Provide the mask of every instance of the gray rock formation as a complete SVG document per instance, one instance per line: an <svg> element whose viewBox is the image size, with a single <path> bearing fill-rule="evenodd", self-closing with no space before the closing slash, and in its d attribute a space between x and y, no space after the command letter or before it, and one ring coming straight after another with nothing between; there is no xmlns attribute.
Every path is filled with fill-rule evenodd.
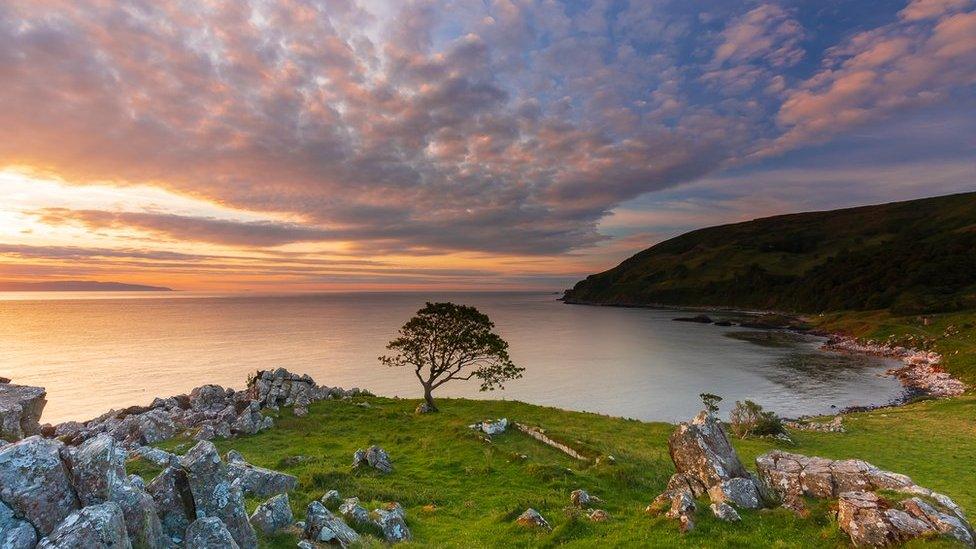
<svg viewBox="0 0 976 549"><path fill-rule="evenodd" d="M340 494L337 490L329 490L324 494L320 500L326 507L338 506L342 501Z"/></svg>
<svg viewBox="0 0 976 549"><path fill-rule="evenodd" d="M343 520L334 514L318 501L313 501L308 507L303 534L304 538L312 541L347 545L357 542L360 538L358 533L347 525Z"/></svg>
<svg viewBox="0 0 976 549"><path fill-rule="evenodd" d="M369 513L365 508L361 506L359 498L354 497L345 499L339 507L339 513L348 521L353 524L362 525L370 523L370 518Z"/></svg>
<svg viewBox="0 0 976 549"><path fill-rule="evenodd" d="M384 473L391 473L393 469L388 453L378 446L374 445L365 450L359 449L354 453L352 466L354 467L368 466L376 469Z"/></svg>
<svg viewBox="0 0 976 549"><path fill-rule="evenodd" d="M33 436L0 448L0 499L19 517L23 517L43 536L50 534L59 523L80 507L62 458L63 445L56 441L43 439L38 436Z"/></svg>
<svg viewBox="0 0 976 549"><path fill-rule="evenodd" d="M37 534L32 525L26 521L16 518L12 510L0 501L0 547L7 549L29 549L34 547L37 543L38 539Z"/></svg>
<svg viewBox="0 0 976 549"><path fill-rule="evenodd" d="M253 526L266 534L272 534L291 525L293 521L293 514L292 514L287 494L280 494L273 497L259 505L251 516L250 521Z"/></svg>
<svg viewBox="0 0 976 549"><path fill-rule="evenodd" d="M189 527L186 532L186 536L185 549L239 549L239 546L225 524L215 517L205 517L196 520Z"/></svg>
<svg viewBox="0 0 976 549"><path fill-rule="evenodd" d="M200 441L180 459L180 465L186 472L188 485L192 495L198 517L216 517L225 524L240 549L249 549L257 546L256 536L245 511L242 489L237 483L232 483L228 476L227 467L223 462L213 444L207 441Z"/></svg>
<svg viewBox="0 0 976 549"><path fill-rule="evenodd" d="M228 475L231 481L237 481L246 495L266 498L278 494L286 493L294 489L298 483L295 476L252 465L242 460L236 460L228 462Z"/></svg>
<svg viewBox="0 0 976 549"><path fill-rule="evenodd" d="M38 544L39 549L128 549L133 547L127 535L122 509L116 503L105 503L86 507L73 512L57 525L55 529Z"/></svg>
<svg viewBox="0 0 976 549"><path fill-rule="evenodd" d="M0 438L9 441L15 441L40 433L40 419L43 409L46 404L46 392L44 388L18 385L7 383L0 383Z"/></svg>
<svg viewBox="0 0 976 549"><path fill-rule="evenodd" d="M388 505L383 509L378 509L374 510L373 514L376 518L374 522L380 529L383 533L384 538L387 542L396 543L410 540L412 535L406 523L406 516L405 511L399 503L394 502Z"/></svg>
<svg viewBox="0 0 976 549"><path fill-rule="evenodd" d="M157 513L161 521L164 534L175 544L181 543L184 539L187 528L196 517L196 510L185 471L178 466L169 466L147 485L147 491L154 500Z"/></svg>

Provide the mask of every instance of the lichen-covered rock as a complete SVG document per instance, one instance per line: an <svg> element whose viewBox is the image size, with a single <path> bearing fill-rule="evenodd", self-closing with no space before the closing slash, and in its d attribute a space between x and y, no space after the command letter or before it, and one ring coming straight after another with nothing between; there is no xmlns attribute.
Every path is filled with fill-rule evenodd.
<svg viewBox="0 0 976 549"><path fill-rule="evenodd" d="M711 501L717 503L724 502L731 503L740 508L749 509L758 509L763 507L763 499L755 481L751 478L736 477L721 482L709 488L708 493Z"/></svg>
<svg viewBox="0 0 976 549"><path fill-rule="evenodd" d="M154 500L145 490L127 480L117 483L113 488L109 500L118 504L122 510L129 541L137 548L146 547L159 547L163 545L166 539L162 525L156 509Z"/></svg>
<svg viewBox="0 0 976 549"><path fill-rule="evenodd" d="M347 525L343 520L334 514L318 501L314 501L308 506L303 534L304 538L313 541L347 545L357 542L360 538L358 533Z"/></svg>
<svg viewBox="0 0 976 549"><path fill-rule="evenodd" d="M255 466L241 460L229 461L227 468L229 478L233 481L238 481L245 494L264 498L279 494L287 493L295 488L297 484L297 478L292 475Z"/></svg>
<svg viewBox="0 0 976 549"><path fill-rule="evenodd" d="M88 440L79 447L70 452L71 479L81 504L85 506L109 501L114 487L126 479L125 462L127 454L112 436L104 433Z"/></svg>
<svg viewBox="0 0 976 549"><path fill-rule="evenodd" d="M724 502L718 502L710 504L710 508L716 518L728 522L740 521L741 518L737 511L731 506Z"/></svg>
<svg viewBox="0 0 976 549"><path fill-rule="evenodd" d="M386 541L392 543L407 541L411 539L412 535L406 523L406 516L403 507L398 503L394 502L386 506L386 509L377 509L372 513L376 516L375 523L381 530Z"/></svg>
<svg viewBox="0 0 976 549"><path fill-rule="evenodd" d="M189 487L192 494L198 517L215 517L222 521L241 549L249 549L257 546L256 536L246 514L242 491L239 485L230 481L227 472L227 467L222 461L214 445L207 441L200 441L180 459L181 467L185 470Z"/></svg>
<svg viewBox="0 0 976 549"><path fill-rule="evenodd" d="M186 530L192 521L196 519L196 510L185 471L178 467L169 466L147 485L147 491L154 500L156 509L161 522L164 534L175 544L181 543L184 539Z"/></svg>
<svg viewBox="0 0 976 549"><path fill-rule="evenodd" d="M600 501L600 499L590 495L586 490L580 489L576 489L571 492L570 497L571 504L575 507L580 508L588 507L591 503Z"/></svg>
<svg viewBox="0 0 976 549"><path fill-rule="evenodd" d="M486 420L470 426L471 428L480 431L489 436L503 433L507 428L509 423L507 418L501 418L495 421Z"/></svg>
<svg viewBox="0 0 976 549"><path fill-rule="evenodd" d="M339 507L339 513L348 521L354 524L366 524L370 522L369 512L362 506L361 507L359 498L354 497L345 499Z"/></svg>
<svg viewBox="0 0 976 549"><path fill-rule="evenodd" d="M266 534L272 534L292 524L293 518L287 494L279 494L260 504L251 516L250 521L252 525Z"/></svg>
<svg viewBox="0 0 976 549"><path fill-rule="evenodd" d="M225 524L215 517L205 517L196 520L189 527L186 532L186 536L185 549L239 549L239 546Z"/></svg>
<svg viewBox="0 0 976 549"><path fill-rule="evenodd" d="M171 416L164 409L154 409L141 413L128 415L111 430L111 435L117 440L128 446L152 444L171 438L177 433L176 426Z"/></svg>
<svg viewBox="0 0 976 549"><path fill-rule="evenodd" d="M963 516L941 510L916 497L903 501L903 506L906 512L912 516L930 524L932 528L940 533L954 538L970 546L976 545L976 537L971 526Z"/></svg>
<svg viewBox="0 0 976 549"><path fill-rule="evenodd" d="M283 368L279 368L273 371L260 371L249 381L247 391L250 398L259 402L262 407L272 408L295 405L306 408L311 401L319 399L319 389L312 378L307 375L294 374Z"/></svg>
<svg viewBox="0 0 976 549"><path fill-rule="evenodd" d="M353 458L353 467L368 466L376 469L384 473L391 473L393 469L388 453L383 449L378 446L374 445L365 450L360 449L355 452Z"/></svg>
<svg viewBox="0 0 976 549"><path fill-rule="evenodd" d="M337 490L329 490L324 494L320 500L322 503L328 507L331 506L335 506L339 505L342 501L340 494Z"/></svg>
<svg viewBox="0 0 976 549"><path fill-rule="evenodd" d="M669 452L678 472L698 480L707 488L726 480L739 477L748 478L748 474L737 455L720 423L710 413L702 412L690 423L681 423L669 438Z"/></svg>
<svg viewBox="0 0 976 549"><path fill-rule="evenodd" d="M80 506L62 460L63 443L43 438L35 435L0 448L0 499L8 505L17 516L25 518L42 536L50 534L58 524Z"/></svg>
<svg viewBox="0 0 976 549"><path fill-rule="evenodd" d="M208 384L193 389L189 396L191 409L198 411L206 411L219 412L226 408L228 404L233 392L218 385Z"/></svg>
<svg viewBox="0 0 976 549"><path fill-rule="evenodd" d="M24 386L7 383L0 383L0 439L15 441L40 433L40 419L43 409L46 404L46 389L40 387Z"/></svg>
<svg viewBox="0 0 976 549"><path fill-rule="evenodd" d="M66 517L37 545L39 549L128 549L132 547L126 531L122 509L115 503L110 502L86 507L73 512Z"/></svg>
<svg viewBox="0 0 976 549"><path fill-rule="evenodd" d="M174 454L158 448L146 446L141 446L134 450L133 455L145 460L158 467L165 467L178 464L179 458Z"/></svg>
<svg viewBox="0 0 976 549"><path fill-rule="evenodd" d="M0 548L7 549L31 549L37 544L38 538L36 532L31 524L26 521L16 518L12 510L2 502L0 502Z"/></svg>
<svg viewBox="0 0 976 549"><path fill-rule="evenodd" d="M543 528L547 530L551 530L551 526L545 518L537 511L535 509L529 508L516 519L516 523L521 526L532 528Z"/></svg>

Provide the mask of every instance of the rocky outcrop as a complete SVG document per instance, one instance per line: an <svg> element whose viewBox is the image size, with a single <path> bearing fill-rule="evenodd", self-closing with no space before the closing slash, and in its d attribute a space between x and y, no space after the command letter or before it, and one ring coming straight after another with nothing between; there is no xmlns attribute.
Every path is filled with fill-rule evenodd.
<svg viewBox="0 0 976 549"><path fill-rule="evenodd" d="M186 473L188 485L194 501L197 517L211 517L219 519L227 528L240 549L257 548L256 536L246 514L242 490L238 482L232 482L228 475L227 466L221 459L214 445L207 441L200 441L180 459L180 465Z"/></svg>
<svg viewBox="0 0 976 549"><path fill-rule="evenodd" d="M838 415L828 422L814 421L809 421L804 419L792 420L787 420L783 422L784 426L791 430L808 431L830 433L845 433L842 417Z"/></svg>
<svg viewBox="0 0 976 549"><path fill-rule="evenodd" d="M43 549L127 549L133 547L127 535L122 509L116 503L104 503L87 507L73 512L61 522L48 536L41 540L37 547Z"/></svg>
<svg viewBox="0 0 976 549"><path fill-rule="evenodd" d="M239 454L229 452L227 457L228 467L228 476L231 481L239 484L245 495L265 498L279 494L283 494L293 490L297 484L297 477L284 473L252 465L243 460Z"/></svg>
<svg viewBox="0 0 976 549"><path fill-rule="evenodd" d="M62 443L33 436L0 448L0 500L18 516L29 522L41 536L47 536L69 515L80 508L79 500L71 484L70 476L62 458L63 447Z"/></svg>
<svg viewBox="0 0 976 549"><path fill-rule="evenodd" d="M355 468L366 466L376 469L383 473L391 473L393 469L388 453L383 449L378 446L374 445L365 450L359 449L354 453L352 466Z"/></svg>
<svg viewBox="0 0 976 549"><path fill-rule="evenodd" d="M153 499L165 536L175 544L182 543L185 537L186 531L190 524L197 516L194 500L190 490L186 472L178 464L168 467L147 485L147 491Z"/></svg>
<svg viewBox="0 0 976 549"><path fill-rule="evenodd" d="M915 484L908 476L880 469L865 461L853 459L833 460L778 451L773 451L758 457L756 463L760 478L776 495L784 506L799 512L806 510L802 498L838 499L838 523L856 546L879 546L893 544L928 535L947 535L972 546L974 538L973 531L960 507L949 497ZM895 492L913 496L897 504L879 496L876 491Z"/></svg>
<svg viewBox="0 0 976 549"><path fill-rule="evenodd" d="M307 508L303 537L307 540L315 542L333 543L340 544L344 546L357 542L360 538L358 533L347 525L343 520L332 513L320 501L313 501Z"/></svg>
<svg viewBox="0 0 976 549"><path fill-rule="evenodd" d="M186 535L186 541L184 547L187 549L239 549L239 546L225 524L215 517L203 517L193 522L187 530Z"/></svg>
<svg viewBox="0 0 976 549"><path fill-rule="evenodd" d="M738 514L734 508L757 509L765 506L767 498L760 483L747 472L730 442L720 422L704 410L690 423L681 423L669 438L669 452L677 472L670 478L666 488L647 509L652 514L666 512L667 516L679 520L682 532L694 528L695 499L707 495L714 505L713 513L726 520L738 520Z"/></svg>
<svg viewBox="0 0 976 549"><path fill-rule="evenodd" d="M858 353L897 359L903 362L904 366L889 370L888 373L896 376L907 387L921 391L929 395L939 397L948 397L962 395L966 390L966 385L946 372L941 365L943 358L939 353L872 341L865 342L845 336L833 336L822 347L827 350Z"/></svg>
<svg viewBox="0 0 976 549"><path fill-rule="evenodd" d="M253 526L266 534L272 534L291 525L293 518L287 494L279 494L259 505L251 516L250 521Z"/></svg>
<svg viewBox="0 0 976 549"><path fill-rule="evenodd" d="M24 386L4 382L0 384L0 440L15 441L40 433L40 419L43 409L46 404L46 390L40 387Z"/></svg>
<svg viewBox="0 0 976 549"><path fill-rule="evenodd" d="M0 501L0 547L14 549L26 549L34 547L37 543L38 539L36 531L31 524L16 517L11 509Z"/></svg>
<svg viewBox="0 0 976 549"><path fill-rule="evenodd" d="M507 418L500 418L495 421L487 420L468 426L472 429L481 432L489 436L504 433L509 423Z"/></svg>
<svg viewBox="0 0 976 549"><path fill-rule="evenodd" d="M365 508L361 506L359 498L354 497L345 499L340 505L339 512L350 524L363 525L370 523L370 518L369 513Z"/></svg>
<svg viewBox="0 0 976 549"><path fill-rule="evenodd" d="M157 398L148 406L135 406L120 410L114 410L84 423L71 421L54 426L52 434L70 445L78 445L102 433L108 433L129 450L166 440L180 433L187 433L200 440L255 434L273 426L273 419L260 413L265 409L278 410L280 406L295 406L296 414L306 413L309 404L318 400L350 397L369 393L358 389L347 390L316 385L310 376L293 374L283 368L272 371L260 371L249 380L247 389L239 391L212 384L197 387L188 394L165 398Z"/></svg>

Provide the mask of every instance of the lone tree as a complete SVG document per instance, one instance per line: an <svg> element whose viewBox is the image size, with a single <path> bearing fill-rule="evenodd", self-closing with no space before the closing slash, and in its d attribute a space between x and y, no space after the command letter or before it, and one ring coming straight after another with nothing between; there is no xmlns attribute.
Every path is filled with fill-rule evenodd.
<svg viewBox="0 0 976 549"><path fill-rule="evenodd" d="M494 324L487 316L473 307L450 303L428 303L399 330L399 336L387 345L387 349L393 352L390 356L378 357L382 363L391 367L412 367L424 390L424 398L430 411L437 411L432 395L434 389L452 380L469 380L475 377L481 381L481 391L503 389L503 382L521 377L524 369L514 365L508 354L508 343L493 331Z"/></svg>

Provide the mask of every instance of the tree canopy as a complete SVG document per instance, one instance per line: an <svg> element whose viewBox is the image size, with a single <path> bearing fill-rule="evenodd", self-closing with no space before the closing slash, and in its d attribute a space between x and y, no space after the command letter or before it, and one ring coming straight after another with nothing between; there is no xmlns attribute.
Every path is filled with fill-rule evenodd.
<svg viewBox="0 0 976 549"><path fill-rule="evenodd" d="M485 391L504 388L504 382L521 377L524 369L513 364L508 353L508 343L493 331L495 326L489 317L473 307L448 302L438 303L427 303L417 314L399 329L398 336L387 345L390 355L378 357L382 364L392 367L411 367L424 389L426 404L432 410L436 410L432 395L434 390L449 381L477 379L481 382L480 390Z"/></svg>

